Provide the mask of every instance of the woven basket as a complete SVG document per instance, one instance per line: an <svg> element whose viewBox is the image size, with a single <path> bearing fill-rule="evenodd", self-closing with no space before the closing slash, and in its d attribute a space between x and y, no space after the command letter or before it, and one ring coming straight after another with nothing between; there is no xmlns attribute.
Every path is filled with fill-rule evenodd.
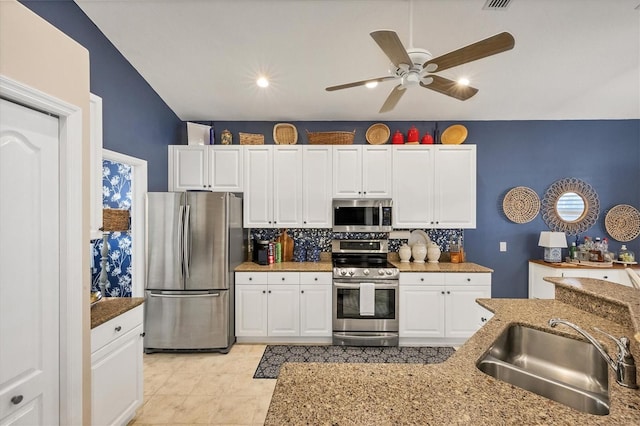
<svg viewBox="0 0 640 426"><path fill-rule="evenodd" d="M125 231L129 230L129 210L104 208L103 211L103 226L101 230L105 232L118 232Z"/></svg>
<svg viewBox="0 0 640 426"><path fill-rule="evenodd" d="M369 144L375 144L373 145L381 144L385 144L389 140L390 132L389 127L382 123L376 123L368 128L366 132L366 139Z"/></svg>
<svg viewBox="0 0 640 426"><path fill-rule="evenodd" d="M297 130L294 125L287 123L279 123L274 125L273 132L273 139L276 144L297 144L298 134Z"/></svg>
<svg viewBox="0 0 640 426"><path fill-rule="evenodd" d="M538 215L540 208L540 201L537 193L528 187L520 186L512 189L507 193L503 201L503 210L507 218L513 222L521 224L530 222Z"/></svg>
<svg viewBox="0 0 640 426"><path fill-rule="evenodd" d="M239 132L240 142L241 145L263 145L264 143L264 135L262 134L255 134Z"/></svg>
<svg viewBox="0 0 640 426"><path fill-rule="evenodd" d="M356 130L352 132L343 131L323 132L309 132L307 129L306 131L309 144L327 144L346 145L353 144L354 139Z"/></svg>
<svg viewBox="0 0 640 426"><path fill-rule="evenodd" d="M627 242L632 240L640 235L640 212L631 205L621 204L613 207L605 216L605 227L610 236L616 240L622 242Z"/></svg>

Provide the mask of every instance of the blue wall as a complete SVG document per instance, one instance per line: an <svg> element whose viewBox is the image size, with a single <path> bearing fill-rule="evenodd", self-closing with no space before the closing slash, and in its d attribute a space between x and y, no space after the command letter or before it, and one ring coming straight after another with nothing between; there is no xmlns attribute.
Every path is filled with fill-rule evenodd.
<svg viewBox="0 0 640 426"><path fill-rule="evenodd" d="M467 143L478 144L477 229L465 231L465 241L468 260L494 268L493 297L527 297L527 259L542 257L542 250L536 246L539 232L547 228L540 216L526 224L514 224L504 217L501 206L502 198L513 186L530 186L542 198L547 187L556 180L566 177L575 177L590 183L599 194L601 209L599 221L584 235L605 237L604 218L607 209L623 203L640 208L640 120L591 120L587 121L500 121L462 122L470 130ZM86 47L91 54L91 90L103 98L105 147L117 151L145 159L149 162L149 191L162 191L167 189L167 145L186 141L186 127L77 6L74 2L49 1L22 1L30 8ZM299 143L306 143L305 131L340 130L357 130L356 143L364 143L365 130L374 122L295 122L300 134ZM212 118L217 134L227 127L234 135L234 143L238 144L238 132L263 133L267 144L272 142L273 122L217 122ZM393 133L397 129L405 132L414 123L422 133L434 127L434 122L387 122ZM640 243L637 239L628 245L631 250L640 253ZM498 251L500 241L507 241L508 251L504 253ZM440 122L438 127L442 130L452 123ZM613 250L619 250L619 243L609 244Z"/></svg>
<svg viewBox="0 0 640 426"><path fill-rule="evenodd" d="M181 122L176 115L95 25L73 1L22 1L22 3L90 51L90 86L91 92L101 97L103 102L103 144L104 148L147 160L149 169L148 184L149 191L162 191L167 189L167 145L175 144L180 135Z"/></svg>

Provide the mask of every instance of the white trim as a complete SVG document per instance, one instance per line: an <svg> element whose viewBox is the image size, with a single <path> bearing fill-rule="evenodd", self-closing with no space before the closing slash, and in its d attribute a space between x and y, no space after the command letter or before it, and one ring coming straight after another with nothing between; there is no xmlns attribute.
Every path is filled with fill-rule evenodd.
<svg viewBox="0 0 640 426"><path fill-rule="evenodd" d="M145 272L145 228L144 217L145 195L147 191L147 161L103 148L101 158L132 166L132 205L131 212L132 234L132 297L144 297Z"/></svg>
<svg viewBox="0 0 640 426"><path fill-rule="evenodd" d="M90 360L83 357L83 343L88 343L89 331L83 328L83 309L88 307L84 299L83 277L88 271L81 261L85 252L85 237L83 233L82 164L82 109L0 74L0 96L58 116L60 125L59 131L60 141L60 246L60 419L59 424L82 424L83 405L89 402L83 399L83 366Z"/></svg>

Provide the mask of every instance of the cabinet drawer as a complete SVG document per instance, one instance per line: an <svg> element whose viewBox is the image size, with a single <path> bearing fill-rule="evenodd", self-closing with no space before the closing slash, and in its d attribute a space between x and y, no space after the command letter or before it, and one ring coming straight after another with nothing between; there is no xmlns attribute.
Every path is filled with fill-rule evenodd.
<svg viewBox="0 0 640 426"><path fill-rule="evenodd" d="M267 275L267 284L292 284L296 285L300 283L300 272L268 272Z"/></svg>
<svg viewBox="0 0 640 426"><path fill-rule="evenodd" d="M444 285L445 281L445 273L406 273L404 272L400 274L399 281L400 285Z"/></svg>
<svg viewBox="0 0 640 426"><path fill-rule="evenodd" d="M445 275L445 283L448 285L491 285L491 274L485 273L449 273Z"/></svg>
<svg viewBox="0 0 640 426"><path fill-rule="evenodd" d="M319 284L326 285L332 285L332 273L328 272L316 273L310 273L304 272L306 273L300 273L300 284L304 284L315 285Z"/></svg>
<svg viewBox="0 0 640 426"><path fill-rule="evenodd" d="M268 273L264 272L235 272L235 285L246 285L263 284L267 284L267 279Z"/></svg>
<svg viewBox="0 0 640 426"><path fill-rule="evenodd" d="M138 326L142 325L143 321L143 305L140 305L102 324L91 331L91 351L92 353L118 338Z"/></svg>

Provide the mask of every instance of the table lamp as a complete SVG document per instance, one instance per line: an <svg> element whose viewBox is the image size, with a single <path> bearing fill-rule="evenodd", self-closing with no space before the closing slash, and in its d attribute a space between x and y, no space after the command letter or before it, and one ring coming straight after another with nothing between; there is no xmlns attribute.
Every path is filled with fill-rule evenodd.
<svg viewBox="0 0 640 426"><path fill-rule="evenodd" d="M539 239L538 246L544 247L544 261L551 263L557 263L562 262L562 248L568 247L565 233L563 232L541 231Z"/></svg>
<svg viewBox="0 0 640 426"><path fill-rule="evenodd" d="M99 277L99 285L102 296L106 297L106 286L108 281L106 268L109 250L109 246L108 239L111 232L124 232L129 230L130 221L129 214L129 210L105 208L103 211L103 227L100 229L103 233L103 243L101 253L101 269Z"/></svg>

